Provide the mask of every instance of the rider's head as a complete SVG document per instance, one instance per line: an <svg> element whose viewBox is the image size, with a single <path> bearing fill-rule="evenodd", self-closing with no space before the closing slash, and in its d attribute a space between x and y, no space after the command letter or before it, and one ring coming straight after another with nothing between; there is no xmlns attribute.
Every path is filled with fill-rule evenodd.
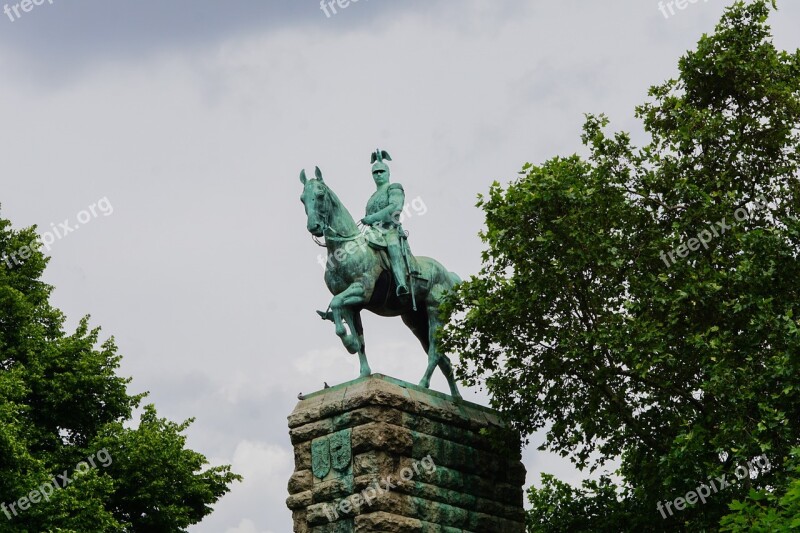
<svg viewBox="0 0 800 533"><path fill-rule="evenodd" d="M390 171L388 166L385 161L392 161L391 157L386 151L378 149L371 154L371 162L373 163L372 170L372 174L376 184L379 187L388 183L390 178Z"/></svg>
<svg viewBox="0 0 800 533"><path fill-rule="evenodd" d="M381 161L376 161L372 167L372 172L373 178L377 186L383 185L389 182L390 176L390 171L388 166L385 162Z"/></svg>

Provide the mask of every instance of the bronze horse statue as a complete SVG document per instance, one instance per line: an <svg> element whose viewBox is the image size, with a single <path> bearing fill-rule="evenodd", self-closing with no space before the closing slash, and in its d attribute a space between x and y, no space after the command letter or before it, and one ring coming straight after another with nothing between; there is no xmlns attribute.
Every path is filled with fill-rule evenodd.
<svg viewBox="0 0 800 533"><path fill-rule="evenodd" d="M457 399L461 398L454 376L450 359L438 349L436 333L443 325L439 315L439 308L445 293L461 281L457 275L447 270L436 260L426 257L412 258L416 267L413 281L414 303L395 294L396 285L383 251L373 248L352 217L336 195L323 180L321 172L316 168L316 179L307 179L304 169L299 176L304 188L301 198L307 217L307 229L315 239L324 237L328 256L324 281L333 296L328 311L318 313L324 319L332 320L336 331L349 353L359 355L361 378L372 374L365 351L363 327L360 312L365 309L381 316L392 317L401 316L403 321L420 341L428 356L428 365L419 385L428 389L434 369L438 366L446 377L452 396Z"/></svg>

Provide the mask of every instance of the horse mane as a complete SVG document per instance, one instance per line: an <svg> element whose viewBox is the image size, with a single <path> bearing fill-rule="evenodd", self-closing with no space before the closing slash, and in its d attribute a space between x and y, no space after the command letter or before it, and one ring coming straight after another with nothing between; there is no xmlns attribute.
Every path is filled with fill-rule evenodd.
<svg viewBox="0 0 800 533"><path fill-rule="evenodd" d="M338 212L332 213L331 221L340 216L344 217L343 223L351 225L353 230L357 231L357 227L356 222L352 215L338 196L328 184L323 181L318 180L328 191L332 200L332 211L340 211Z"/></svg>

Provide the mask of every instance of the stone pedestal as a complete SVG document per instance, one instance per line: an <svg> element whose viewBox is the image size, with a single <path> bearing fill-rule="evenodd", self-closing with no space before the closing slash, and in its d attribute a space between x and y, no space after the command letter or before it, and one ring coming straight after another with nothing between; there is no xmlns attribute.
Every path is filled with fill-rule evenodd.
<svg viewBox="0 0 800 533"><path fill-rule="evenodd" d="M498 450L480 430L501 431L501 423L494 410L467 402L455 403L450 396L377 374L310 394L301 400L289 418L290 435L295 455L295 471L289 482L287 506L293 511L295 533L404 533L408 532L475 533L524 533L523 489L526 468L520 463L519 440L512 437Z"/></svg>

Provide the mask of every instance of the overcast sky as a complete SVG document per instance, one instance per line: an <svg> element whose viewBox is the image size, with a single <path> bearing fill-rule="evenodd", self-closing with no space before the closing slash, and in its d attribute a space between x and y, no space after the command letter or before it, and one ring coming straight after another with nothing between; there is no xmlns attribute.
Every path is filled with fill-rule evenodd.
<svg viewBox="0 0 800 533"><path fill-rule="evenodd" d="M330 301L317 257L322 250L311 241L300 201L299 170L320 165L329 184L358 217L374 187L368 157L377 146L391 152L393 177L417 203L405 225L415 253L433 256L465 278L480 268L482 214L473 204L494 180L509 182L523 164L578 152L583 112L608 113L614 127L643 138L632 108L646 99L647 87L676 75L677 58L714 27L727 1L700 1L665 17L655 0L516 0L361 0L327 17L316 0L68 0L49 0L27 12L0 14L0 174L2 214L20 228L36 224L43 230L82 217L80 229L54 241L46 281L56 286L53 302L69 316L71 328L85 313L121 346L123 375L133 377L131 392L148 391L160 414L174 420L197 417L188 433L190 447L246 476L194 533L285 533L292 530L285 489L293 467L286 420L299 394L358 377L356 357L347 354L329 324L314 315ZM401 321L365 316L365 325L372 370L416 383L424 372L427 357ZM800 48L800 3L783 0L772 22L779 48ZM545 470L573 483L582 477L564 461L530 449L524 453L530 484ZM465 391L466 399L489 403L478 391ZM431 387L448 391L438 372ZM79 214L97 203L96 218Z"/></svg>

